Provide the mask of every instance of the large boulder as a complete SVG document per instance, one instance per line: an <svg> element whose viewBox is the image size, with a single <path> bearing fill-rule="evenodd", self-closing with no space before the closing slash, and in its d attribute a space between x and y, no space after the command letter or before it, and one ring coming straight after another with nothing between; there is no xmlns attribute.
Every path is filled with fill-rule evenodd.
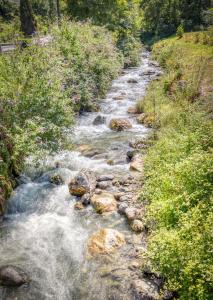
<svg viewBox="0 0 213 300"><path fill-rule="evenodd" d="M28 275L20 268L15 266L9 265L5 265L7 266L1 266L0 269L0 285L5 286L12 286L10 287L20 286L24 284L29 283L30 280Z"/></svg>
<svg viewBox="0 0 213 300"><path fill-rule="evenodd" d="M116 230L112 229L100 229L100 230L93 234L89 240L87 246L88 251L90 255L106 254L113 253L125 243L125 239L123 234L122 234Z"/></svg>
<svg viewBox="0 0 213 300"><path fill-rule="evenodd" d="M106 117L101 115L100 115L96 116L96 117L93 121L93 125L97 125L96 126L98 125L105 124L106 120Z"/></svg>
<svg viewBox="0 0 213 300"><path fill-rule="evenodd" d="M91 202L97 212L101 214L104 213L108 212L112 212L116 210L117 208L117 203L112 193L104 192L100 194L94 194L91 198Z"/></svg>
<svg viewBox="0 0 213 300"><path fill-rule="evenodd" d="M84 194L88 194L92 195L95 190L96 186L96 177L94 173L90 171L81 171L69 184L69 190L71 195L80 197L84 195Z"/></svg>
<svg viewBox="0 0 213 300"><path fill-rule="evenodd" d="M112 119L110 122L109 126L111 130L118 131L122 131L132 128L132 125L129 120L125 119Z"/></svg>

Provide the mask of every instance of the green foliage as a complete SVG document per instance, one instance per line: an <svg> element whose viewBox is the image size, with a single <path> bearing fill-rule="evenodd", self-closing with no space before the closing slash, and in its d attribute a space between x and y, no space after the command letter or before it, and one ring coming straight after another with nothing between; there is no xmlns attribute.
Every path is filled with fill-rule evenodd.
<svg viewBox="0 0 213 300"><path fill-rule="evenodd" d="M0 43L5 43L16 42L21 39L22 33L21 35L20 29L19 31L20 25L19 18L14 18L13 21L11 21L5 22L1 17L0 19Z"/></svg>
<svg viewBox="0 0 213 300"><path fill-rule="evenodd" d="M118 46L123 52L126 59L126 65L135 65L138 63L140 46L139 39L139 33L141 26L141 17L140 0L120 0L106 1L108 0L97 1L93 0L88 2L84 0L76 1L72 0L68 0L68 8L71 15L80 20L90 19L94 23L98 25L102 25L106 26L109 30L113 32L116 37Z"/></svg>
<svg viewBox="0 0 213 300"><path fill-rule="evenodd" d="M15 16L13 15L17 15L18 11L18 6L16 2L15 1L1 0L0 1L0 15L2 18L3 19L8 21L12 19Z"/></svg>
<svg viewBox="0 0 213 300"><path fill-rule="evenodd" d="M147 199L150 203L147 216L147 224L150 229L149 244L147 257L151 262L153 270L162 274L166 279L166 288L177 291L180 298L186 300L190 299L207 300L212 298L212 285L213 281L212 272L213 259L211 254L212 248L212 225L213 218L212 191L213 174L212 170L213 160L212 150L213 144L213 125L211 116L206 109L205 98L200 95L201 85L203 91L207 81L211 86L212 82L211 73L206 71L206 65L213 59L211 47L194 44L194 34L186 35L191 41L189 45L185 38L178 40L174 38L160 42L154 46L154 57L167 68L167 72L160 81L154 81L142 103L137 105L147 113L153 113L153 97L155 101L156 116L161 128L156 134L155 144L148 151L145 162L145 184L143 188L142 199Z"/></svg>
<svg viewBox="0 0 213 300"><path fill-rule="evenodd" d="M114 79L122 65L122 59L117 51L111 34L105 29L97 26L93 26L89 24L71 23L64 22L60 27L60 29L56 28L55 31L56 38L59 49L65 59L66 63L65 75L66 79L66 86L69 91L75 107L75 110L89 110L94 109L96 99L102 97L103 97L107 91L111 83L112 79Z"/></svg>
<svg viewBox="0 0 213 300"><path fill-rule="evenodd" d="M27 47L22 50L18 50L6 55L0 55L0 132L4 135L0 135L0 176L4 176L5 180L12 179L14 173L17 173L27 155L41 154L45 151L58 151L64 144L64 130L73 124L73 110L78 111L92 109L97 105L98 98L104 96L111 82L117 75L122 65L122 60L116 48L113 37L106 29L88 24L70 23L63 21L60 28L53 27L51 34L53 38L52 42L45 46L30 45L30 39Z"/></svg>
<svg viewBox="0 0 213 300"><path fill-rule="evenodd" d="M179 25L177 29L176 34L178 38L182 38L184 34L184 30L183 25Z"/></svg>
<svg viewBox="0 0 213 300"><path fill-rule="evenodd" d="M156 41L160 37L166 37L170 35L175 33L180 23L182 23L184 27L187 31L204 25L208 25L204 12L211 7L211 0L198 1L178 0L153 0L149 1L145 0L141 0L141 4L143 11L142 34L143 39L146 40L155 37Z"/></svg>

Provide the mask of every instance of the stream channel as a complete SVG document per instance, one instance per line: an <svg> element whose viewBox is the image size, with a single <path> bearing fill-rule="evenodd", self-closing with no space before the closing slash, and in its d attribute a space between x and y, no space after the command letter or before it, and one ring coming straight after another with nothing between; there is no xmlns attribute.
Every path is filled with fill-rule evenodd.
<svg viewBox="0 0 213 300"><path fill-rule="evenodd" d="M143 97L150 82L160 74L160 68L151 60L149 52L144 51L141 55L141 61L138 67L123 70L120 76L114 81L105 99L101 101L100 112L85 113L79 117L75 126L69 133L71 139L77 146L75 151L64 151L44 159L38 168L31 166L23 174L20 179L21 183L9 199L7 212L0 226L0 265L12 265L19 266L29 274L31 281L29 285L13 288L0 288L0 299L5 300L82 300L101 300L110 299L121 300L141 299L132 292L132 280L140 279L141 270L136 270L131 265L135 258L135 253L145 246L142 242L141 234L133 233L125 217L120 215L117 211L106 215L98 215L90 205L81 211L75 209L76 198L69 193L68 184L80 170L85 169L93 171L98 175L112 174L115 178L122 178L136 176L130 170L130 163L126 158L127 152L132 149L129 144L130 141L141 138L145 138L149 132L147 128L137 123L135 115L127 113L128 109L136 104L137 100ZM125 236L126 243L113 254L92 258L87 255L87 242L91 235L101 228L112 228L117 230ZM109 125L110 119L120 118L129 119L133 128L118 132L110 130ZM64 184L58 185L52 184L49 180L51 174L58 174L63 178ZM93 125L93 121L98 115L104 116L105 124ZM77 149L82 149L83 144L91 150L85 154ZM107 191L116 192L115 187L111 186ZM118 187L122 190L122 186Z"/></svg>

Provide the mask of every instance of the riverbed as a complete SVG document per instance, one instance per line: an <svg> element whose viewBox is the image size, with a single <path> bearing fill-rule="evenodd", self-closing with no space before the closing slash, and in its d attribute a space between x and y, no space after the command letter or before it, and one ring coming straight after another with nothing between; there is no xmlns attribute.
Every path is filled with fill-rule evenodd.
<svg viewBox="0 0 213 300"><path fill-rule="evenodd" d="M132 293L132 280L140 279L140 269L131 264L138 260L138 254L145 246L142 239L142 235L133 233L125 217L116 212L105 215L98 215L90 205L81 211L75 210L76 198L69 194L68 184L81 169L94 171L98 175L107 175L111 174L117 178L130 178L141 176L130 171L130 164L126 155L131 148L131 142L137 139L146 138L150 130L137 123L135 115L128 113L128 109L136 104L137 100L145 96L146 90L152 80L159 75L159 69L151 60L149 52L142 52L140 66L123 70L119 77L112 82L111 88L104 99L100 103L100 111L81 114L74 128L67 132L70 139L75 145L75 151L64 151L52 156L48 156L37 166L29 166L20 178L21 183L9 200L7 212L0 228L0 261L1 265L9 264L19 266L29 274L31 281L29 285L16 288L0 288L0 299L5 300L48 300L71 300L140 299ZM100 228L114 228L125 236L126 243L116 253L95 259L88 256L86 244L90 236ZM112 131L109 127L110 120L116 118L129 119L133 128L119 132ZM52 174L58 174L63 180L63 184L57 185L51 183L49 179ZM104 120L103 124L93 125L94 120L100 114ZM109 188L114 192L114 187Z"/></svg>

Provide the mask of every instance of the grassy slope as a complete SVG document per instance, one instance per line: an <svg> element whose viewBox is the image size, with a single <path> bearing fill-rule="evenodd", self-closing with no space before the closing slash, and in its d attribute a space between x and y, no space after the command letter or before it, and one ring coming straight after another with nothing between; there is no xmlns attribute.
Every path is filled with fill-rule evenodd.
<svg viewBox="0 0 213 300"><path fill-rule="evenodd" d="M154 56L167 71L160 81L153 82L146 97L137 106L148 115L156 111L154 125L158 129L155 133L156 140L147 153L145 165L145 183L141 199L148 199L150 203L148 211L147 222L150 228L149 245L147 256L151 260L153 269L164 275L169 289L177 291L181 299L210 299L212 295L212 268L213 262L211 254L211 225L213 220L212 199L212 184L213 180L212 167L213 163L212 148L213 137L212 108L212 65L213 59L211 46L203 45L203 40L198 40L196 33L186 34L181 40L174 37L160 42L155 45L153 51Z"/></svg>

